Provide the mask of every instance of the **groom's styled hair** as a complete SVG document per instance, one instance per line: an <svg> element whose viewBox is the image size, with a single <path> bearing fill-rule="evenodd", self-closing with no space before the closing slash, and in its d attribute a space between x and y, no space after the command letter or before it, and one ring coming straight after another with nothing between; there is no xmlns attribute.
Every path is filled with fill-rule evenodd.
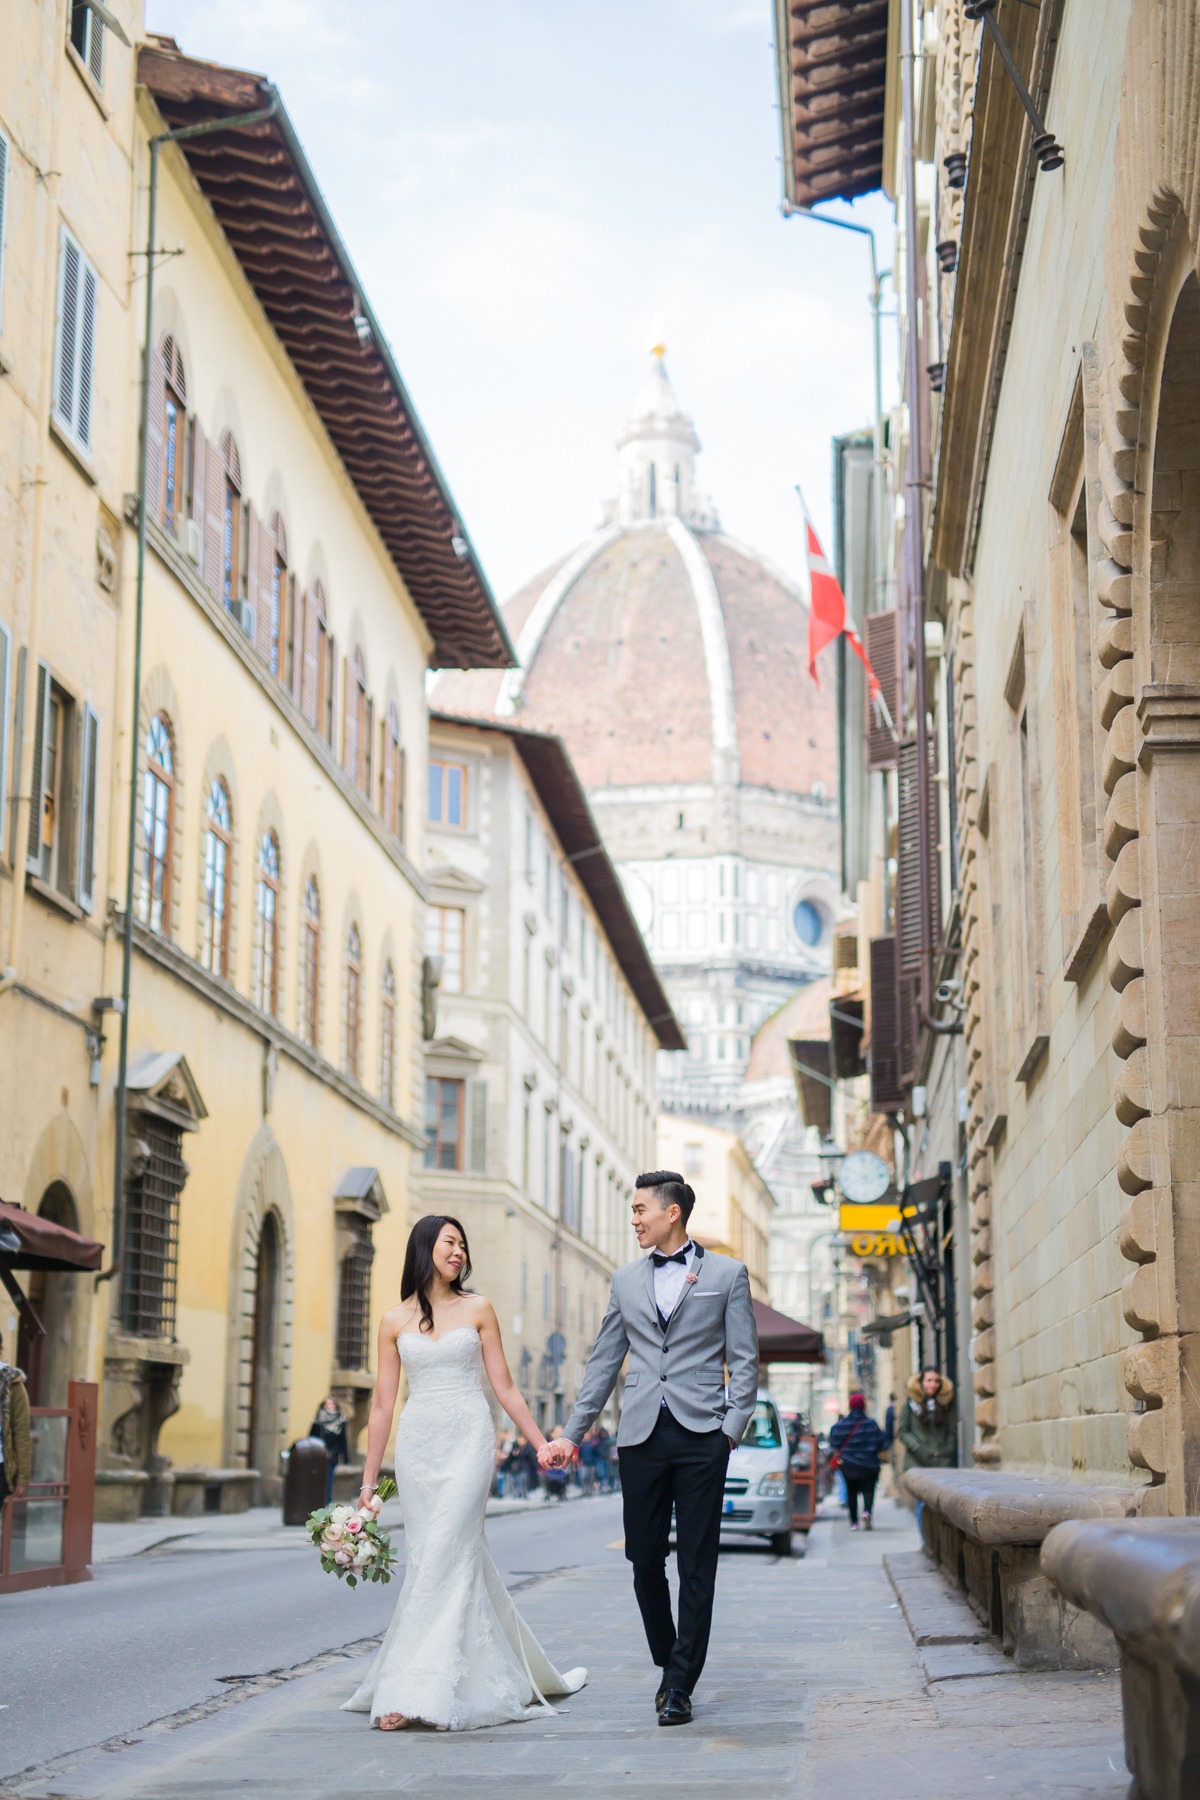
<svg viewBox="0 0 1200 1800"><path fill-rule="evenodd" d="M653 1189L658 1192L661 1206L665 1209L672 1204L679 1205L682 1223L686 1227L696 1199L694 1190L677 1171L655 1171L639 1174L636 1179L635 1190Z"/></svg>

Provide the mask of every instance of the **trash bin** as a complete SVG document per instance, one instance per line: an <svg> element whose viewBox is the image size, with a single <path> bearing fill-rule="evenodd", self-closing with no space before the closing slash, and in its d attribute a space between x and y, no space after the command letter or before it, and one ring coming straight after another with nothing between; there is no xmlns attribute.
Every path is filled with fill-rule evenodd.
<svg viewBox="0 0 1200 1800"><path fill-rule="evenodd" d="M288 1454L283 1488L282 1521L284 1525L304 1525L312 1512L325 1506L328 1458L324 1439L317 1437L306 1437L293 1444Z"/></svg>

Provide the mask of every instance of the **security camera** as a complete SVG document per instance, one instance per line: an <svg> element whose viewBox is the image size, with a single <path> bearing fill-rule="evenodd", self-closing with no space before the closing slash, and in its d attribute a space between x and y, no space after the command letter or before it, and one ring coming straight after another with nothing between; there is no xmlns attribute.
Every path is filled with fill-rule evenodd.
<svg viewBox="0 0 1200 1800"><path fill-rule="evenodd" d="M964 1010L964 1003L962 997L962 982L958 980L946 980L939 983L935 991L935 999L939 1005L954 1007L958 1011Z"/></svg>

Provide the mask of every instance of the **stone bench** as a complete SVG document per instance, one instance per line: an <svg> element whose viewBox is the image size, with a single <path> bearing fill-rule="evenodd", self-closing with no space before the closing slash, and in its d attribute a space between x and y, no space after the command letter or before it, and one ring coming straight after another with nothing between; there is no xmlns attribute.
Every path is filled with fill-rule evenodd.
<svg viewBox="0 0 1200 1800"><path fill-rule="evenodd" d="M1194 1800L1200 1793L1200 1518L1141 1518L1122 1522L1080 1520L1058 1525L1047 1537L1042 1552L1042 1569L1070 1605L1083 1609L1114 1636L1119 1646L1127 1765L1134 1779L1129 1800Z"/></svg>
<svg viewBox="0 0 1200 1800"><path fill-rule="evenodd" d="M957 1469L909 1469L903 1477L910 1496L922 1504L921 1527L924 1546L1021 1669L1114 1668L1119 1656L1113 1635L1097 1620L1064 1597L1042 1571L1038 1555L1046 1535L1061 1522L1082 1519L1122 1519L1136 1514L1140 1493L1135 1489L1052 1482L991 1470Z"/></svg>
<svg viewBox="0 0 1200 1800"><path fill-rule="evenodd" d="M171 1512L174 1516L193 1517L209 1513L238 1513L248 1510L255 1495L255 1490L260 1478L258 1470L194 1467L172 1470L171 1495Z"/></svg>

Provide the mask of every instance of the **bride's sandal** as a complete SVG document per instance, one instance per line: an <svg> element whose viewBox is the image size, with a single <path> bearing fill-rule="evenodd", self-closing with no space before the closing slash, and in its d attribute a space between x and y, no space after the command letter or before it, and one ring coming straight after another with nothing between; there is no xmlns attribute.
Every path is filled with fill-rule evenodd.
<svg viewBox="0 0 1200 1800"><path fill-rule="evenodd" d="M406 1716L396 1713L390 1713L380 1716L377 1722L377 1729L387 1732L392 1732L405 1729L412 1723Z"/></svg>

